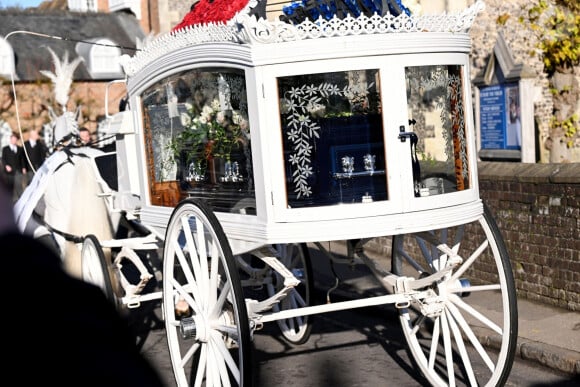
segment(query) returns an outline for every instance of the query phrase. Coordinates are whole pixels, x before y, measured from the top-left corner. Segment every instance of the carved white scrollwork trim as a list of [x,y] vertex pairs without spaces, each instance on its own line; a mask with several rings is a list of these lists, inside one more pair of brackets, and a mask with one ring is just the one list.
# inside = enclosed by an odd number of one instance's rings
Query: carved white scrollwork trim
[[282,42],[333,37],[394,33],[423,32],[467,32],[471,27],[478,13],[485,8],[484,2],[480,0],[462,12],[450,14],[409,16],[404,13],[397,16],[390,14],[384,16],[374,15],[370,17],[363,15],[355,18],[351,16],[341,19],[335,17],[329,20],[320,18],[314,22],[309,20],[295,25],[276,20],[272,21],[257,18],[249,14],[250,6],[256,2],[252,0],[248,6],[227,23],[213,23],[192,26],[160,36],[150,42],[132,57],[124,56],[121,61],[126,74],[130,77],[153,60],[175,50],[202,43],[221,42],[233,42],[243,44],[273,44]]

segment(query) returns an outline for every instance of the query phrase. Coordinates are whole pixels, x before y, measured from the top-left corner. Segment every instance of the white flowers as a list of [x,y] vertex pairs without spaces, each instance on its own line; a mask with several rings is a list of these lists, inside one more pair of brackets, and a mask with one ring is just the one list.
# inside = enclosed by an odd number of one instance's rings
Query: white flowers
[[223,127],[232,124],[239,126],[241,130],[246,131],[249,129],[249,124],[247,119],[237,110],[229,111],[220,110],[220,102],[215,98],[209,105],[204,105],[199,115],[192,114],[193,110],[193,105],[188,102],[185,103],[186,111],[180,114],[180,121],[183,127],[195,129],[199,129],[201,125],[210,125],[213,123]]

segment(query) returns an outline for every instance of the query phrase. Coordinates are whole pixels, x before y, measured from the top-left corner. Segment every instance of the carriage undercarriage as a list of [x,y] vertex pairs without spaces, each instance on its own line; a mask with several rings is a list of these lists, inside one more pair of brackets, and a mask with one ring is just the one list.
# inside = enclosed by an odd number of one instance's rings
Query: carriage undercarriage
[[[165,240],[152,229],[148,235],[98,242],[94,236],[87,236],[82,245],[83,277],[101,288],[122,309],[140,307],[142,302],[161,300],[170,351],[178,385],[187,385],[190,379],[210,385],[252,385],[251,357],[253,334],[267,323],[276,322],[285,341],[298,346],[309,339],[313,315],[372,306],[393,305],[399,312],[402,330],[414,360],[427,380],[434,385],[495,385],[505,378],[512,360],[514,335],[512,322],[517,320],[513,280],[505,264],[507,256],[496,226],[487,210],[474,222],[444,229],[392,236],[391,257],[371,258],[365,251],[365,239],[344,240],[345,255],[329,250],[325,242],[270,244],[234,256],[229,242],[215,214],[202,202],[187,199],[176,207],[168,223]],[[384,289],[384,295],[327,303],[314,301],[314,281],[309,249],[317,249],[334,264],[365,263]],[[471,294],[479,294],[494,300],[499,312],[486,316],[468,301]],[[146,249],[162,255],[162,274],[151,272],[141,260]],[[491,266],[494,281],[485,284],[469,270],[480,265]],[[493,332],[500,344],[498,348],[490,348],[488,343],[482,341],[482,332]],[[137,281],[133,283],[124,274],[127,265],[138,270]],[[146,285],[151,278],[162,278],[160,290],[151,291]],[[472,369],[473,360],[486,364],[485,369]],[[117,250],[107,262],[103,249]]]

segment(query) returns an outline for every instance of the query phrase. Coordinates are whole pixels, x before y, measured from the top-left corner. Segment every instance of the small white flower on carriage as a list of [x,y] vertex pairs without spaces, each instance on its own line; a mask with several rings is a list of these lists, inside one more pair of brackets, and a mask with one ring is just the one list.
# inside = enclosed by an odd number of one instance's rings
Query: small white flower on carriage
[[[213,112],[221,110],[221,107],[220,103],[218,99],[214,99],[211,103],[209,107],[207,107],[213,111]],[[205,110],[205,107],[204,108]]]
[[241,119],[241,120],[238,124],[240,128],[243,132],[249,136],[249,122],[245,119]]
[[207,123],[211,122],[213,116],[215,112],[212,108],[206,105],[202,109],[202,111],[199,117],[199,122],[203,124],[207,124]]
[[186,112],[180,114],[180,121],[183,127],[187,127],[191,125],[192,121],[190,115]]
[[216,115],[216,122],[221,125],[222,125],[225,123],[226,117],[225,112],[221,111],[219,111]]

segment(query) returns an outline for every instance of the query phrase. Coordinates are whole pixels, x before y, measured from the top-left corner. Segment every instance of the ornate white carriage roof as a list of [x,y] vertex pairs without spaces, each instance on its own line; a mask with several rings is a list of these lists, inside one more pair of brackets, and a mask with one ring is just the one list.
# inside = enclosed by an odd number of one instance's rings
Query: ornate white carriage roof
[[485,7],[483,0],[479,0],[471,6],[461,12],[436,15],[409,15],[402,13],[397,16],[388,13],[384,16],[374,15],[370,17],[363,15],[356,17],[348,16],[342,19],[335,17],[329,20],[320,18],[314,22],[307,20],[296,25],[280,21],[270,21],[250,15],[249,10],[256,5],[257,0],[250,0],[247,6],[227,23],[212,23],[189,26],[158,37],[145,44],[143,48],[131,57],[124,55],[121,62],[126,74],[130,77],[152,61],[173,51],[199,44],[224,42],[253,45],[258,44],[273,44],[291,41],[360,35],[387,34],[418,32],[425,33],[440,32],[453,33],[468,32],[477,16]]

